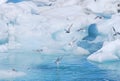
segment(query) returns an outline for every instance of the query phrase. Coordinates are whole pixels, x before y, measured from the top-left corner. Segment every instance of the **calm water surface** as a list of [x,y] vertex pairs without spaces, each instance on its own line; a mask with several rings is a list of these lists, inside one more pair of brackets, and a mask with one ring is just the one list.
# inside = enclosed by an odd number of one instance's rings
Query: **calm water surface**
[[[24,76],[13,78],[4,78],[4,79],[0,77],[0,81],[120,81],[120,62],[116,62],[101,64],[94,64],[85,59],[87,58],[87,56],[83,56],[67,54],[56,54],[48,55],[36,53],[30,52],[24,53],[26,52],[12,52],[8,53],[1,53],[0,56],[0,70],[12,70],[13,68],[17,70],[17,71],[21,71],[26,73],[26,75]],[[58,57],[63,57],[63,58],[60,63],[59,67],[56,66],[55,61]]]

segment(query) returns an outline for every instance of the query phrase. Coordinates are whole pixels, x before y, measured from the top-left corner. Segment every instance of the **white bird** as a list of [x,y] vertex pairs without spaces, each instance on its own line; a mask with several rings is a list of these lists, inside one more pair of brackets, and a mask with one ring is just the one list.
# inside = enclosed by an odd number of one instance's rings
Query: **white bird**
[[71,27],[74,25],[72,24],[71,24],[68,29],[65,29],[66,33],[70,33]]
[[78,30],[77,28],[77,32],[85,30],[83,28],[79,28]]
[[113,36],[115,36],[120,35],[120,33],[119,31],[118,33],[114,27],[112,28],[114,32]]
[[55,61],[55,62],[57,66],[58,67],[59,67],[60,61],[64,58],[62,57],[58,57]]
[[78,39],[75,39],[68,43],[68,46],[69,44],[72,48],[73,45],[77,40]]
[[102,17],[100,16],[96,16],[95,19],[100,18],[98,19],[102,19]]

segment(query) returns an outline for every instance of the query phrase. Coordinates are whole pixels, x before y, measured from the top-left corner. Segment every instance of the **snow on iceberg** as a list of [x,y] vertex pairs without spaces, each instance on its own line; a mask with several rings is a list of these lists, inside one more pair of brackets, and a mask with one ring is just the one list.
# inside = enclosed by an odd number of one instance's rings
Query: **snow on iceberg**
[[[0,10],[3,12],[0,12],[0,22],[2,22],[2,24],[0,24],[1,28],[6,29],[5,32],[1,32],[0,37],[0,42],[4,43],[4,44],[8,43],[8,49],[12,48],[16,48],[16,46],[21,46],[19,45],[14,45],[20,43],[22,48],[22,49],[33,50],[39,49],[43,49],[43,52],[52,53],[62,52],[70,51],[75,52],[75,51],[79,53],[78,49],[81,50],[81,46],[80,49],[75,46],[76,47],[70,47],[69,48],[68,43],[77,39],[77,40],[74,44],[77,42],[82,40],[82,38],[86,41],[87,39],[87,42],[82,41],[82,46],[86,46],[87,48],[91,46],[93,52],[94,52],[101,48],[103,40],[96,43],[96,39],[100,36],[98,36],[98,31],[103,34],[106,34],[107,30],[107,36],[109,34],[108,30],[109,26],[107,28],[105,27],[106,25],[107,20],[109,20],[107,24],[111,25],[109,21],[113,21],[110,18],[112,17],[114,10],[112,9],[109,10],[109,4],[110,6],[114,5],[111,1],[105,0],[105,4],[103,4],[102,3],[104,2],[103,0],[94,2],[95,1],[85,0],[36,0],[27,0],[22,2],[14,3],[6,3],[2,5],[0,5]],[[106,14],[104,13],[110,14],[108,19],[107,15],[107,19],[100,19],[102,22],[95,22],[93,21],[97,21],[98,20],[94,17],[101,15],[105,18]],[[91,24],[96,23],[93,26],[95,27],[88,28],[88,34],[87,36],[87,32],[78,31],[79,29],[83,29],[87,30],[87,26]],[[73,25],[70,30],[70,33],[65,33],[65,30],[68,29],[71,24],[73,24]],[[93,4],[97,6],[92,9],[91,4]],[[85,13],[85,9],[88,10],[89,14]],[[101,7],[105,7],[103,6],[105,5],[106,7],[105,9]],[[99,4],[100,10],[97,5]],[[106,30],[101,30],[105,28]],[[44,6],[39,6],[39,5],[43,5]],[[104,24],[102,23],[106,21]],[[106,37],[107,39],[106,35],[103,39]],[[87,50],[87,51],[91,51],[91,50]],[[108,2],[110,3],[106,4]],[[94,30],[94,31],[91,30],[95,29]],[[44,5],[46,4],[47,6]],[[51,4],[53,5],[48,5]],[[96,8],[98,9],[93,9]],[[101,38],[103,37],[102,35]]]
[[120,39],[117,39],[117,40],[106,43],[105,44],[101,49],[91,55],[87,58],[88,60],[101,63],[109,61],[115,61],[120,60],[120,47],[119,49],[120,45],[120,42],[119,44],[120,40]]

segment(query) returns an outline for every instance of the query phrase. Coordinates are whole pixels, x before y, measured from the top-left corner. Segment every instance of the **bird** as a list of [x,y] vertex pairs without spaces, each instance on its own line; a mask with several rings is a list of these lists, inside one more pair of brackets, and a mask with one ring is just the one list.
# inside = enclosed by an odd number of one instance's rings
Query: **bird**
[[40,52],[44,51],[42,50],[44,49],[38,49],[35,51]]
[[35,49],[37,50],[32,50],[38,53],[44,52],[43,51],[43,49]]
[[100,18],[98,19],[102,19],[102,17],[100,16],[96,16],[95,19]]
[[12,71],[17,72],[17,70],[13,68]]
[[66,33],[70,33],[71,28],[73,25],[72,23],[67,30],[66,28],[65,31]]
[[113,36],[115,36],[120,35],[120,32],[117,32],[115,28],[113,26],[112,28],[114,32]]
[[60,63],[60,61],[64,58],[62,57],[58,57],[55,61],[55,62],[57,66],[58,67]]
[[120,7],[120,4],[117,4],[118,7]]
[[84,30],[83,28],[79,28],[78,30],[77,28],[77,32]]
[[93,14],[97,14],[91,10],[92,9],[86,8],[84,9],[84,13],[88,15]]
[[73,45],[77,40],[78,39],[75,39],[68,43],[68,46],[69,44],[72,48]]

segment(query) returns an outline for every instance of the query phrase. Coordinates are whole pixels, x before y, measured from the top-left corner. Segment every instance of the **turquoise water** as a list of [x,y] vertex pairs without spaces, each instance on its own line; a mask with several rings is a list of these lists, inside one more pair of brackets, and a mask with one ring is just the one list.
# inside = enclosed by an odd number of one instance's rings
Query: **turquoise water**
[[[1,53],[0,56],[0,69],[13,69],[13,68],[17,70],[17,71],[21,71],[26,73],[26,75],[24,76],[13,78],[1,79],[1,77],[0,76],[0,81],[120,81],[120,62],[115,62],[103,64],[94,64],[90,62],[87,60],[86,59],[87,56],[83,56],[67,54],[58,54],[48,55],[31,52],[30,53],[28,52],[10,52],[8,53]],[[55,61],[58,57],[60,57],[63,56],[63,59],[62,59],[60,64],[59,67],[56,66]]]

